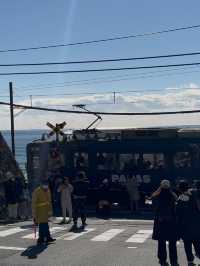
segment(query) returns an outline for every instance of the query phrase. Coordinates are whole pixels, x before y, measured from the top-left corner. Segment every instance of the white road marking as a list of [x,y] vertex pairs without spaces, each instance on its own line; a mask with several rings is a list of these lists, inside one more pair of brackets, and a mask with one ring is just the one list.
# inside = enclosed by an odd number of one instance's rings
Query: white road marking
[[56,239],[69,240],[73,240],[86,234],[95,230],[97,229],[94,228],[89,228],[85,229],[85,230],[81,232],[76,232],[78,233],[74,232],[68,232],[68,233],[61,236]]
[[137,219],[139,220],[135,219],[110,219],[107,221],[114,222],[124,222],[128,223],[126,222],[137,223],[135,224],[139,223],[148,224],[152,224],[153,222],[153,220],[141,220]]
[[112,229],[108,230],[105,232],[91,239],[93,241],[108,241],[115,237],[117,235],[123,232],[126,229]]
[[128,249],[137,249],[137,247],[128,247]]
[[[52,234],[53,234],[60,231],[67,230],[67,228],[61,227],[54,227],[50,228],[51,235]],[[35,237],[34,233],[32,233],[27,235],[26,235],[21,238],[25,239],[34,239]],[[36,233],[36,238],[38,238],[38,229]]]
[[137,233],[133,235],[128,239],[127,238],[126,242],[131,243],[143,243],[149,238],[152,233],[152,230],[141,230],[137,231]]
[[4,237],[15,234],[21,232],[28,230],[29,229],[25,229],[18,227],[14,227],[16,228],[12,228],[0,231],[0,237]]
[[0,249],[6,250],[10,250],[23,251],[27,249],[25,248],[15,247],[1,246],[0,245]]

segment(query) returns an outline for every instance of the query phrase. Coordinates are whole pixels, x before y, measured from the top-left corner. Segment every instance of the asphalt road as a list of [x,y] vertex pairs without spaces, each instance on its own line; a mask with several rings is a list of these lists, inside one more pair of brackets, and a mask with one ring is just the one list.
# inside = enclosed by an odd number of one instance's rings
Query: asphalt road
[[[153,266],[158,265],[156,254],[156,242],[151,240],[152,226],[152,221],[134,220],[107,220],[89,219],[87,227],[85,231],[78,231],[78,233],[69,233],[70,225],[61,226],[55,221],[50,225],[53,232],[53,236],[57,238],[56,243],[47,246],[37,247],[33,235],[33,230],[31,222],[18,223],[10,225],[0,226],[0,266],[17,265],[39,265],[44,266],[48,265],[55,266],[116,266]],[[182,243],[178,243],[179,261],[181,266],[187,266]]]

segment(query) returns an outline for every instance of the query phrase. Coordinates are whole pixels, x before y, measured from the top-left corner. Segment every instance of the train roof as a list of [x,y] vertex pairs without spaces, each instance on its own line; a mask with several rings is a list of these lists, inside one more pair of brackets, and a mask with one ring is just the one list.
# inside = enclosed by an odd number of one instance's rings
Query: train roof
[[[132,139],[152,139],[150,138],[156,139],[173,138],[177,137],[182,138],[200,138],[200,127],[163,127],[141,128],[118,128],[109,127],[105,128],[100,128],[87,130],[85,129],[80,129],[65,133],[65,137],[67,142],[76,141],[92,140],[101,141],[111,140],[115,139],[119,140]],[[44,143],[48,143],[52,142],[52,139],[44,139],[34,140],[31,142],[39,144]]]

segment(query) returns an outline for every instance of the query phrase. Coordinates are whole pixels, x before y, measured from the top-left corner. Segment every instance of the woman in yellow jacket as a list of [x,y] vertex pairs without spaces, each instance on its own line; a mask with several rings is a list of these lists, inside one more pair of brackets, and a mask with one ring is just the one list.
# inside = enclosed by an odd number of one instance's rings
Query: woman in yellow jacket
[[39,224],[39,237],[37,243],[39,244],[53,242],[56,240],[51,237],[49,229],[48,220],[52,215],[52,211],[51,194],[49,189],[48,182],[47,180],[43,180],[40,186],[34,190],[32,198],[32,211],[34,222]]

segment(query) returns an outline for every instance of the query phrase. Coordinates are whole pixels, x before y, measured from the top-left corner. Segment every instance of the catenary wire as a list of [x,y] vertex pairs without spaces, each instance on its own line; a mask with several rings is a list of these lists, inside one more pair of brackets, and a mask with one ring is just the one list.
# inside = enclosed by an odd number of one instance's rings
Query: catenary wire
[[[17,104],[13,104],[14,107],[19,108],[23,108],[29,110],[36,110],[52,112],[68,113],[77,114],[81,114],[94,115],[92,114],[100,115],[119,116],[143,116],[162,115],[168,115],[181,114],[185,114],[200,113],[200,109],[192,110],[173,111],[159,112],[112,112],[92,111],[81,111],[69,110],[50,108],[40,107],[23,105]],[[0,102],[0,105],[3,105],[10,106],[10,103],[6,102]]]

